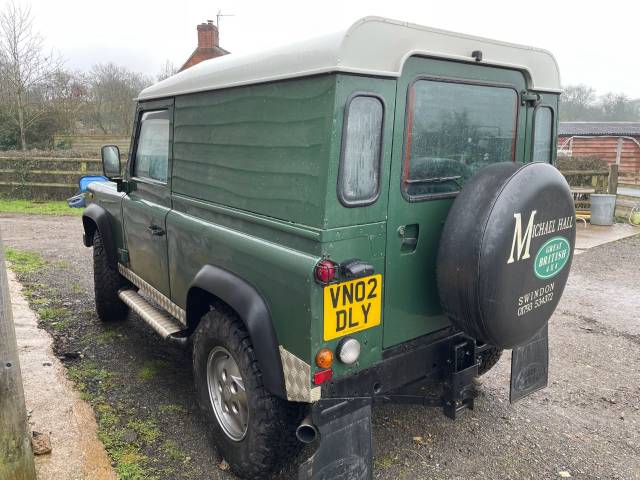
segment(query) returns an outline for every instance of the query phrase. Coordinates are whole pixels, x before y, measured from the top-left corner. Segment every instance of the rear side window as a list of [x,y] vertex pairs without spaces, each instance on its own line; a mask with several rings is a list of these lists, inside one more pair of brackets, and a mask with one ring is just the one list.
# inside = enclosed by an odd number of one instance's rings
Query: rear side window
[[533,159],[534,162],[542,162],[551,163],[553,123],[553,113],[551,108],[547,107],[539,107],[535,110],[534,123],[534,136]]
[[142,114],[140,121],[139,133],[133,171],[133,176],[163,182],[167,182],[169,147],[169,136],[170,128],[169,113],[166,109],[161,111],[149,111]]
[[381,155],[382,149],[382,132],[384,109],[382,101],[379,97],[368,94],[359,94],[350,98],[345,109],[345,123],[343,129],[342,152],[339,172],[338,193],[341,202],[346,206],[356,206],[372,204],[377,199],[379,192]]
[[518,109],[518,96],[515,90],[505,87],[419,79],[409,88],[406,125],[405,158],[403,173],[403,191],[410,200],[436,195],[446,195],[458,192],[463,184],[478,170],[489,164],[514,160]]

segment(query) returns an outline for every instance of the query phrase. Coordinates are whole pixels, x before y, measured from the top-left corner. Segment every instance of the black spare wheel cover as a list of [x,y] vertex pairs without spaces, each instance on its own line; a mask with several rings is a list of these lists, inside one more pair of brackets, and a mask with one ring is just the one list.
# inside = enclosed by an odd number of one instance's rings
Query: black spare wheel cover
[[443,308],[455,326],[479,341],[503,348],[510,348],[525,343],[547,323],[561,298],[569,274],[575,243],[575,212],[573,200],[568,184],[557,169],[546,163],[519,164],[510,162],[491,165],[479,171],[466,183],[450,209],[440,240],[437,268],[438,289]]

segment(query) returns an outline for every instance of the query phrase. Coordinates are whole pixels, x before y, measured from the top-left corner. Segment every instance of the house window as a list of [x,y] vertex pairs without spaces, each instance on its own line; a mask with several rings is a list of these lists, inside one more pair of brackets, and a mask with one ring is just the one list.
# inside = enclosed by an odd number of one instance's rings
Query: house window
[[551,163],[552,145],[553,121],[553,110],[549,107],[539,107],[535,110],[534,123],[534,131],[533,160],[535,162],[544,162]]
[[483,167],[497,162],[514,161],[515,151],[518,108],[518,94],[514,89],[506,87],[434,80],[418,79],[409,89],[406,124],[405,156],[403,176],[403,192],[411,200],[435,196],[451,195],[458,192],[466,180]]
[[139,133],[134,164],[133,175],[135,177],[163,182],[167,181],[169,149],[169,136],[170,128],[169,113],[166,109],[161,111],[149,111],[142,114],[140,121]]
[[384,108],[380,98],[369,94],[359,94],[352,97],[347,103],[343,131],[343,143],[338,184],[338,192],[341,202],[347,206],[355,206],[371,204],[375,201],[379,193],[381,156],[382,146],[382,132]]

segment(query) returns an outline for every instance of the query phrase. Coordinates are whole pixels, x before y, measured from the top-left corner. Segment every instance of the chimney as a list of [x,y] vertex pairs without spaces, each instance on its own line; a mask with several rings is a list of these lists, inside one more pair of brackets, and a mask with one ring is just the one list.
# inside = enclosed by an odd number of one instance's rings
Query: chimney
[[197,25],[198,39],[198,45],[191,55],[178,71],[182,71],[206,60],[222,56],[228,54],[229,52],[219,46],[219,34],[218,29],[212,20],[207,20],[207,22]]
[[214,25],[212,20],[207,20],[206,23],[199,24],[197,27],[198,35],[198,49],[211,49],[219,46],[219,39],[218,28]]

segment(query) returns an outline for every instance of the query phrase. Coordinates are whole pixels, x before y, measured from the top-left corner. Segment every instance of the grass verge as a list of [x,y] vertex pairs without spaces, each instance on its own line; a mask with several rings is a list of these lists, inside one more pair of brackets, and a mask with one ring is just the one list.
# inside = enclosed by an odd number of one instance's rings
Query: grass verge
[[70,208],[65,201],[46,201],[41,202],[26,200],[0,199],[0,213],[32,214],[49,215],[81,215],[84,210],[80,208]]
[[11,269],[18,274],[26,274],[35,272],[45,267],[47,262],[37,253],[13,249],[8,246],[5,250],[5,259],[11,263]]

